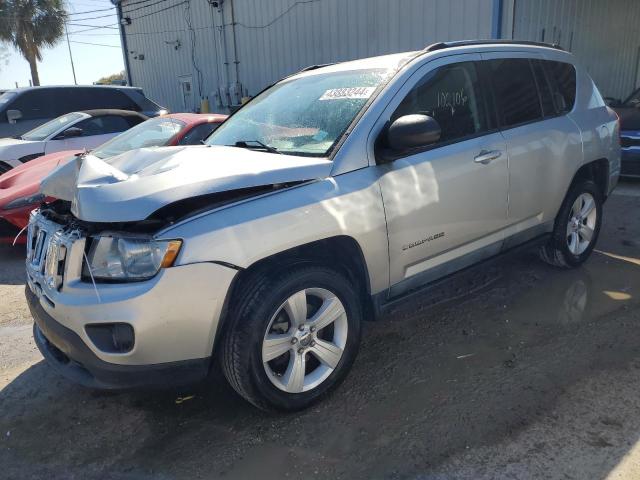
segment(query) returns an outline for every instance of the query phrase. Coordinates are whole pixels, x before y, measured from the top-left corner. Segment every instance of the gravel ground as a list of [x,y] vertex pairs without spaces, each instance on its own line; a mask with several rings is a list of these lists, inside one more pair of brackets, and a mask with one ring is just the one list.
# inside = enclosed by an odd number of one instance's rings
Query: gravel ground
[[[215,372],[209,382],[180,392],[101,393],[67,383],[46,366],[31,339],[31,320],[25,304],[21,251],[3,248],[0,255],[0,477],[66,479],[298,478],[483,479],[640,479],[640,399],[637,394],[640,368],[640,183],[626,183],[605,205],[605,222],[596,253],[582,269],[561,272],[541,264],[531,252],[520,252],[468,271],[449,282],[395,306],[383,321],[366,324],[361,352],[348,379],[332,396],[308,411],[289,415],[266,415],[243,403]],[[177,397],[194,395],[190,400],[177,404]]]

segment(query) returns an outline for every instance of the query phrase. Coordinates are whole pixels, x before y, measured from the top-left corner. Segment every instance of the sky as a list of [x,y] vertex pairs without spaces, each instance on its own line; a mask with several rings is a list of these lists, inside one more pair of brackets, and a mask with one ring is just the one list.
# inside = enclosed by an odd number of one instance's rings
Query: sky
[[[124,71],[124,65],[115,9],[109,0],[67,0],[67,9],[70,14],[68,27],[71,50],[78,84],[91,84],[101,77]],[[41,85],[70,85],[74,84],[68,45],[64,37],[54,47],[42,50],[42,62],[37,63]],[[8,46],[8,59],[0,62],[0,89],[15,88],[17,82],[19,86],[28,86],[31,78],[28,62],[12,46]],[[97,26],[108,26],[101,28],[93,28]],[[90,11],[95,13],[81,14]],[[94,11],[108,9],[100,12]],[[104,17],[90,19],[92,17]]]

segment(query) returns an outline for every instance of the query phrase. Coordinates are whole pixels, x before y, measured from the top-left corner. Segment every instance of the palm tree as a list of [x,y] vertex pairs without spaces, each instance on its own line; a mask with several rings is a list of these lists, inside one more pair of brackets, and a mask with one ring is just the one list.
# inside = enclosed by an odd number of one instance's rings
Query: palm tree
[[0,40],[12,44],[23,56],[28,62],[30,67],[33,85],[40,85],[36,61],[41,61],[41,48],[54,45],[64,35],[64,27],[67,14],[61,0],[0,0]]

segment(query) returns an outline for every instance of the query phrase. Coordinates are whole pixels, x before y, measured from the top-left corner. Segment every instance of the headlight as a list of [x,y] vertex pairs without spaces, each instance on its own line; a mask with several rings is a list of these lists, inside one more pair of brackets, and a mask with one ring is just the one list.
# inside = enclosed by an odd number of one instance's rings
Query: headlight
[[41,203],[45,198],[44,194],[38,193],[33,195],[32,195],[15,199],[5,205],[3,208],[7,210],[12,209],[19,208],[30,205],[35,205]]
[[179,252],[182,243],[180,240],[158,241],[148,237],[132,237],[106,236],[93,237],[91,245],[83,266],[83,277],[104,280],[127,281],[137,281],[149,279],[156,275],[160,269],[172,266]]

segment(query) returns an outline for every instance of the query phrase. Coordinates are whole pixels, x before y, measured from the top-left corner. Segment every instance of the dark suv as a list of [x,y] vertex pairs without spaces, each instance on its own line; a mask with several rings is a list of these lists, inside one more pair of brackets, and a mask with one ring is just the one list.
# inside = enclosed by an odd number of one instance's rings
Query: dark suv
[[640,89],[636,89],[626,100],[622,101],[608,98],[610,106],[616,111],[620,119],[621,129],[621,175],[629,177],[640,177]]
[[52,119],[70,112],[97,109],[115,109],[136,111],[148,116],[155,116],[168,111],[147,98],[140,88],[114,86],[48,86],[46,87],[27,87],[7,91],[0,95],[0,138],[20,135]]

